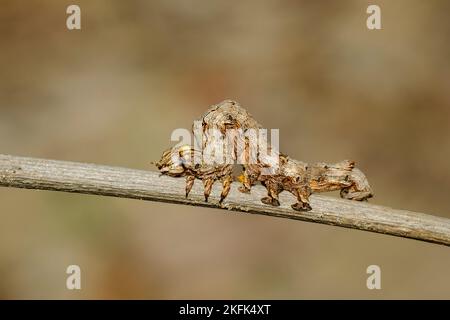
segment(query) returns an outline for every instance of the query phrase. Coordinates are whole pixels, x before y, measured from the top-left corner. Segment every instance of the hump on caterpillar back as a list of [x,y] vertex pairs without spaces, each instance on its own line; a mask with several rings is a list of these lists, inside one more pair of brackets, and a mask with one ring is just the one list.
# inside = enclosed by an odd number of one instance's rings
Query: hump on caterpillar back
[[230,99],[227,99],[216,104],[211,106],[202,116],[200,120],[205,125],[209,128],[217,128],[221,129],[226,127],[229,128],[241,128],[244,130],[252,128],[259,128],[261,127],[258,123],[247,110],[242,107],[238,102]]
[[348,171],[351,171],[355,166],[355,161],[348,160],[344,160],[342,161],[337,163],[332,166],[337,168]]

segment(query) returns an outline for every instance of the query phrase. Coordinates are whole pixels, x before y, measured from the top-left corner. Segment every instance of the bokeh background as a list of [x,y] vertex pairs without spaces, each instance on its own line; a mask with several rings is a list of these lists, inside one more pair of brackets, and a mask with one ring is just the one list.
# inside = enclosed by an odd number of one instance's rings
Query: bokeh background
[[[445,0],[353,1],[194,1],[178,0],[138,1],[37,1],[1,0],[0,17],[0,153],[86,162],[155,170],[149,163],[171,144],[170,135],[174,128],[188,128],[210,105],[229,97],[240,102],[267,128],[280,128],[281,149],[295,158],[310,162],[354,159],[367,176],[376,194],[373,203],[450,217],[450,126],[450,2]],[[0,188],[0,298],[227,298],[365,298],[450,298],[450,250],[446,247],[399,238],[308,223],[201,208],[92,196]],[[366,27],[367,5],[379,4],[382,11],[382,31],[369,31]],[[82,291],[65,289],[67,265],[78,264],[82,271]],[[82,14],[82,31],[66,30],[66,7],[78,3]],[[382,269],[382,291],[366,289],[366,268],[375,263]]]

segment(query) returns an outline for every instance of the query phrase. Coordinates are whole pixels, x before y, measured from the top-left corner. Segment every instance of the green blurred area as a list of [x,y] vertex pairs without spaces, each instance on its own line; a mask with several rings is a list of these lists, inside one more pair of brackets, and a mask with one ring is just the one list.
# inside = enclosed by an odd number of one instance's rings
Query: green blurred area
[[[376,194],[373,203],[450,217],[449,189],[450,123],[450,1],[375,1],[382,9],[382,31],[369,31],[366,27],[366,7],[373,2],[353,0],[326,2],[300,1],[93,1],[81,0],[82,31],[66,30],[66,8],[72,1],[21,1],[3,0],[0,12],[0,153],[106,164],[153,170],[149,162],[157,159],[170,144],[170,134],[174,128],[187,128],[212,104],[228,98],[238,100],[266,128],[280,128],[281,151],[307,162],[353,159],[366,174]],[[0,188],[0,298],[443,298],[450,299],[450,254],[448,248],[404,239],[313,224],[192,207],[80,195]],[[70,291],[65,288],[67,265],[78,264],[82,271],[82,291]],[[365,269],[375,263],[382,269],[382,291],[367,290]]]

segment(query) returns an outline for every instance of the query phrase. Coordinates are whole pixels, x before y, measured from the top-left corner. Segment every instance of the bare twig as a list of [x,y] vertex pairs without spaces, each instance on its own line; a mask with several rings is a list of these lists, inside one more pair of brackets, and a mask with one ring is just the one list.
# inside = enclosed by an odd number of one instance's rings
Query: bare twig
[[204,203],[202,184],[197,182],[187,200],[184,195],[185,180],[181,178],[173,178],[162,176],[155,172],[135,170],[123,168],[80,163],[0,155],[0,186],[20,188],[60,191],[138,199],[225,209],[247,213],[259,214],[351,228],[409,238],[450,246],[450,219],[414,212],[394,209],[365,203],[322,196],[314,195],[311,202],[313,211],[300,213],[290,209],[290,204],[296,200],[287,194],[281,194],[281,207],[273,207],[262,204],[260,198],[265,196],[265,192],[261,186],[254,187],[251,194],[238,193],[236,183],[222,207],[218,204],[220,189],[218,185],[214,189],[209,203]]

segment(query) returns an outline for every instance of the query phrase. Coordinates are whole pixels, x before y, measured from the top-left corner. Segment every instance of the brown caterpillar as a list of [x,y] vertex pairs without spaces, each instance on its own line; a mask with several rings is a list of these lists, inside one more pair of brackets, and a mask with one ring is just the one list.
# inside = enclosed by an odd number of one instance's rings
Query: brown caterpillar
[[155,164],[161,173],[173,177],[186,177],[186,197],[188,197],[196,178],[203,181],[205,201],[207,202],[213,186],[214,182],[221,181],[223,185],[223,189],[221,194],[220,203],[225,199],[229,192],[232,179],[233,165],[219,165],[215,166],[207,165],[195,164],[193,160],[196,154],[201,151],[196,150],[189,145],[183,145],[181,146],[176,146],[164,152],[160,160]]
[[[297,199],[297,203],[291,205],[293,209],[299,211],[311,211],[309,200],[310,193],[340,190],[341,198],[363,201],[373,196],[372,190],[364,174],[358,169],[354,167],[354,162],[346,160],[335,164],[318,163],[311,165],[292,159],[285,155],[274,151],[271,157],[265,157],[263,163],[259,157],[255,163],[243,162],[244,172],[239,178],[243,185],[238,189],[245,193],[249,193],[252,186],[259,182],[266,187],[268,195],[260,200],[264,203],[275,206],[280,206],[278,195],[284,190],[292,193]],[[221,181],[223,186],[220,203],[225,199],[229,192],[232,180],[233,164],[225,163],[211,165],[203,162],[194,164],[194,156],[201,156],[200,151],[188,145],[181,145],[165,151],[160,161],[156,164],[161,173],[176,177],[181,176],[186,176],[186,198],[189,193],[196,178],[201,179],[204,185],[205,200],[208,201],[212,186],[215,181]],[[239,156],[234,148],[231,154],[232,160],[236,161],[239,157],[247,159],[250,153],[249,143],[246,137],[242,135],[228,137],[224,134],[230,129],[240,129],[244,133],[251,129],[258,131],[263,127],[243,108],[236,101],[226,100],[213,106],[201,117],[201,137],[197,137],[202,143],[203,148],[209,143],[229,143],[228,139],[234,139],[230,145],[241,144],[243,152]],[[223,136],[221,140],[217,140],[209,134],[209,129],[218,129]]]

